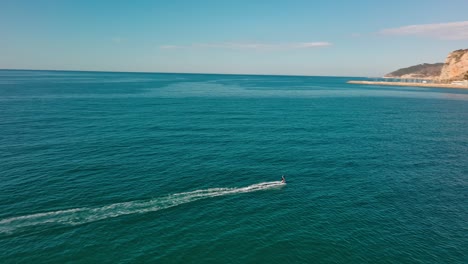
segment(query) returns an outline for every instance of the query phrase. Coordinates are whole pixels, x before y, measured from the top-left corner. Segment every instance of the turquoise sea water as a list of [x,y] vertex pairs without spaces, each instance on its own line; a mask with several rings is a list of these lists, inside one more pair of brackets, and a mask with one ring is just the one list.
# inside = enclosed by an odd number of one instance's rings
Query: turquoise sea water
[[[69,72],[47,71],[0,71],[0,263],[468,263],[468,90],[346,85],[347,78],[323,77]],[[283,173],[288,181],[286,185],[279,182]]]

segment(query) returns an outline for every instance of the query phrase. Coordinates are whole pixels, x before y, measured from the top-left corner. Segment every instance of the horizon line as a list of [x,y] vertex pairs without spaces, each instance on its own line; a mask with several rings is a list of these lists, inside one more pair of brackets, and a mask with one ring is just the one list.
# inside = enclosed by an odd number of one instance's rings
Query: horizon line
[[84,72],[107,73],[130,73],[153,74],[182,74],[205,75],[238,75],[261,76],[273,76],[296,77],[341,77],[346,78],[344,77],[361,78],[374,78],[376,77],[355,76],[333,75],[315,75],[293,74],[271,74],[249,73],[218,73],[196,72],[162,72],[140,71],[119,71],[97,70],[80,70],[58,69],[16,69],[0,68],[0,71],[45,71],[68,72]]

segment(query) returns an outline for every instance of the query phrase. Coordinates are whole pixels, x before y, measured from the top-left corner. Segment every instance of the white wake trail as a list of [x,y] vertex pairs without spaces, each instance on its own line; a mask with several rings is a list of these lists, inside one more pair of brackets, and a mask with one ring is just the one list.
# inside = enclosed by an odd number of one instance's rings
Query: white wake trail
[[11,233],[19,229],[34,226],[48,224],[77,225],[126,215],[152,212],[203,199],[227,195],[252,192],[277,188],[280,188],[286,184],[279,181],[265,182],[239,188],[214,188],[174,194],[158,198],[147,200],[133,201],[118,203],[92,208],[86,207],[62,210],[27,215],[7,218],[0,220],[0,233]]

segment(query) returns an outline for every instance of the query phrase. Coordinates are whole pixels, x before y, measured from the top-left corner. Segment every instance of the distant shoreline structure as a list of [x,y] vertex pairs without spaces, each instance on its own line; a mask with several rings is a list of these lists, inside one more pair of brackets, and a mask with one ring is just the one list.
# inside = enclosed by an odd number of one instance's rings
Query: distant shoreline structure
[[439,88],[455,88],[468,89],[468,82],[460,82],[448,84],[444,83],[438,83],[410,82],[404,82],[398,81],[400,82],[384,81],[356,81],[352,80],[347,82],[347,83],[352,84],[373,85],[397,86],[414,87],[418,87]]

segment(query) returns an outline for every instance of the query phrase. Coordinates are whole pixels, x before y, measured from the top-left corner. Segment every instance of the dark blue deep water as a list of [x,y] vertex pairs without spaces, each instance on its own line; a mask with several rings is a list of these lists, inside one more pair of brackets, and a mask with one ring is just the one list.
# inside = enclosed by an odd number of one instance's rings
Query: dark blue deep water
[[[0,71],[0,263],[468,263],[468,90],[365,86],[346,84],[349,78],[319,77],[74,72],[43,71]],[[278,182],[284,173],[288,184]]]

